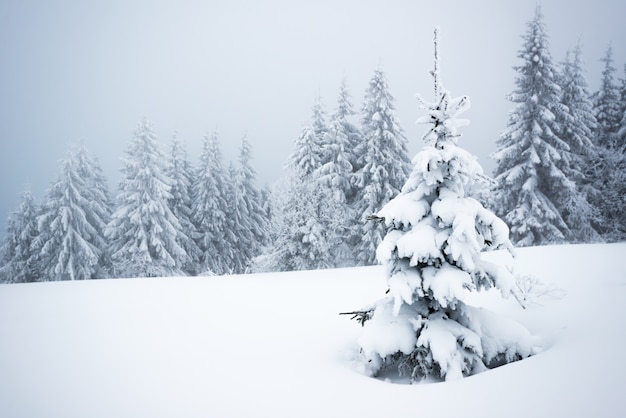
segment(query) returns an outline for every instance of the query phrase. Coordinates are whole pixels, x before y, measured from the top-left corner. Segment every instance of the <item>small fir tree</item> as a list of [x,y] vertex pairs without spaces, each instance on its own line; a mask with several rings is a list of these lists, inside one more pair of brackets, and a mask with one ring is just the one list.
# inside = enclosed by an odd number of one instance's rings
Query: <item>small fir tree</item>
[[[466,196],[466,190],[480,175],[482,170],[474,157],[456,145],[458,140],[457,127],[464,125],[456,117],[469,108],[469,99],[465,97],[452,99],[440,82],[437,37],[435,29],[435,66],[432,72],[435,86],[435,101],[431,103],[422,102],[428,114],[419,121],[432,125],[424,137],[426,145],[413,160],[414,168],[400,194],[389,202],[377,215],[389,229],[377,252],[378,259],[386,266],[389,296],[376,303],[374,307],[357,313],[364,326],[359,342],[363,356],[363,367],[368,374],[375,375],[387,369],[396,368],[401,374],[408,374],[413,382],[428,377],[450,380],[480,372],[486,368],[525,357],[532,353],[531,339],[527,331],[517,324],[464,304],[463,299],[467,291],[485,289],[495,286],[506,296],[511,292],[514,280],[506,268],[481,260],[480,252],[488,249],[511,248],[505,223],[471,197]],[[506,335],[498,335],[501,329],[506,329]]]

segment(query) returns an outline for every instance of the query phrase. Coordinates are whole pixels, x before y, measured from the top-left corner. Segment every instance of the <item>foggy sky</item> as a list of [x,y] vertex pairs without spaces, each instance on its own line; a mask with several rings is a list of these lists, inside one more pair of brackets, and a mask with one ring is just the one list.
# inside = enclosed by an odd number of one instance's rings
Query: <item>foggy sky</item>
[[[518,54],[527,22],[532,18],[536,2],[489,0],[469,1],[369,0],[265,1],[69,1],[3,0],[0,4],[0,235],[4,235],[7,215],[18,208],[21,192],[29,188],[40,204],[46,190],[57,178],[62,158],[83,138],[87,149],[99,159],[113,193],[117,190],[123,153],[139,120],[145,115],[152,123],[165,149],[175,131],[187,145],[192,163],[197,164],[203,136],[217,128],[221,138],[225,160],[235,159],[244,132],[252,145],[259,185],[276,181],[302,127],[309,122],[315,96],[320,94],[329,114],[335,109],[341,79],[345,76],[355,109],[359,111],[368,82],[378,64],[383,66],[412,155],[419,150],[424,127],[413,123],[421,115],[415,95],[432,96],[432,27],[440,27],[441,70],[443,83],[453,96],[469,95],[473,107],[464,115],[472,123],[461,131],[460,145],[476,154],[488,175],[495,165],[487,156],[495,150],[495,142],[507,122],[507,114],[514,106],[504,98],[513,91]],[[618,78],[623,78],[626,53],[624,21],[626,3],[621,0],[546,0],[541,3],[554,60],[558,62],[581,39],[590,89],[597,90],[606,47],[612,42]]]

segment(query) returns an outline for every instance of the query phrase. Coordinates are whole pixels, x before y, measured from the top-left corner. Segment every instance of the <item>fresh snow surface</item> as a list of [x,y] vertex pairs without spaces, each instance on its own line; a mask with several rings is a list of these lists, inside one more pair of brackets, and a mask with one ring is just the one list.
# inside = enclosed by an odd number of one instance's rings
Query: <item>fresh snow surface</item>
[[[622,359],[626,340],[626,243],[614,244],[551,246],[519,249],[513,266],[538,282],[527,295],[528,309],[522,310],[513,299],[501,300],[496,290],[469,296],[469,303],[496,311],[521,323],[542,342],[542,351],[530,358],[452,382],[405,385],[368,377],[357,371],[355,347],[362,327],[338,313],[358,309],[382,297],[386,289],[383,267],[376,267],[219,277],[141,279],[0,285],[0,418],[159,417],[481,417],[619,417],[626,412],[626,362]],[[488,257],[508,259],[505,253],[490,253]]]

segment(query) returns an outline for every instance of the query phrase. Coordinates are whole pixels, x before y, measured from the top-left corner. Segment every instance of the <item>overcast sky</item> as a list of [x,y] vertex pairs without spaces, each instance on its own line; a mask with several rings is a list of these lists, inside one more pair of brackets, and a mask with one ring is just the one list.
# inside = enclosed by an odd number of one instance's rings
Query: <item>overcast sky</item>
[[[360,109],[365,89],[374,69],[381,63],[396,101],[397,114],[409,140],[412,155],[419,150],[424,127],[413,123],[420,116],[415,95],[431,96],[432,27],[440,26],[442,81],[453,96],[469,95],[473,107],[465,115],[472,123],[464,129],[460,144],[478,156],[488,174],[495,164],[488,158],[513,106],[504,97],[514,89],[516,56],[537,2],[532,1],[468,0],[376,0],[257,1],[249,0],[161,1],[1,0],[0,13],[0,236],[9,212],[17,209],[21,192],[30,188],[39,202],[59,172],[59,162],[81,139],[101,163],[113,192],[117,187],[123,153],[138,121],[145,115],[151,120],[163,146],[167,146],[174,132],[187,143],[192,163],[196,164],[203,135],[215,129],[219,131],[226,160],[236,158],[242,135],[248,133],[260,185],[276,181],[302,127],[309,122],[314,98],[320,94],[328,112],[334,111],[340,81],[345,76],[356,110]],[[566,51],[581,39],[589,84],[597,90],[605,50],[612,41],[618,78],[623,78],[626,59],[625,30],[626,3],[622,0],[543,0],[542,6],[554,60],[561,61]]]

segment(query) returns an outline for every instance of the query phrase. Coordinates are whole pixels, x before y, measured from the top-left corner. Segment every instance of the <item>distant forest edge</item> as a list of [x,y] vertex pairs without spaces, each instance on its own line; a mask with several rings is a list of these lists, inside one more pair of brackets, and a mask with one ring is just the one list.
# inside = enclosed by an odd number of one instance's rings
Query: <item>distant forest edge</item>
[[[124,154],[121,182],[113,195],[96,159],[81,144],[64,159],[58,176],[39,204],[28,190],[23,193],[20,207],[8,217],[5,239],[0,249],[0,282],[10,283],[126,277],[241,274],[250,272],[316,269],[376,264],[376,250],[387,231],[376,215],[382,207],[399,194],[414,168],[407,150],[407,140],[395,114],[395,106],[383,69],[378,67],[371,78],[359,112],[355,111],[344,79],[341,84],[335,109],[328,115],[319,96],[313,105],[311,121],[296,139],[282,178],[270,188],[258,188],[249,141],[243,136],[238,161],[224,165],[218,131],[206,134],[197,165],[190,162],[184,143],[175,136],[164,153],[148,118],[139,122]],[[581,45],[567,52],[562,63],[553,61],[540,7],[528,24],[518,56],[516,87],[509,97],[513,107],[492,157],[497,163],[492,179],[481,174],[481,185],[468,193],[507,223],[513,245],[528,246],[561,243],[613,242],[626,239],[626,64],[623,79],[617,80],[611,45],[606,49],[600,89],[591,93],[585,76]],[[442,179],[452,174],[441,172]]]

